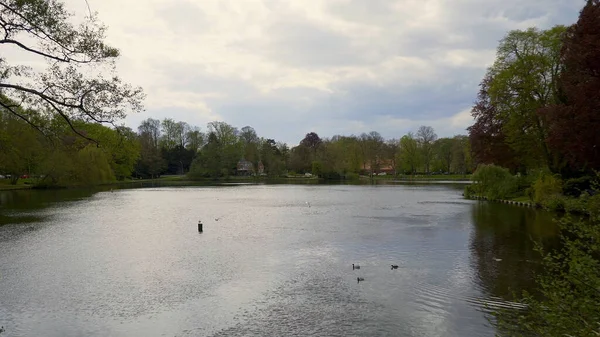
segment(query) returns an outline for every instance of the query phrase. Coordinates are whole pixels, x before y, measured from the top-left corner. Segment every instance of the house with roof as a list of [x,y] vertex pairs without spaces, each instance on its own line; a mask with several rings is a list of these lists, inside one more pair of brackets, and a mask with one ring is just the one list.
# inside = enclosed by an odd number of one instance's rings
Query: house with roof
[[239,176],[249,176],[254,174],[254,166],[251,162],[244,159],[241,159],[237,164],[237,170],[236,174]]

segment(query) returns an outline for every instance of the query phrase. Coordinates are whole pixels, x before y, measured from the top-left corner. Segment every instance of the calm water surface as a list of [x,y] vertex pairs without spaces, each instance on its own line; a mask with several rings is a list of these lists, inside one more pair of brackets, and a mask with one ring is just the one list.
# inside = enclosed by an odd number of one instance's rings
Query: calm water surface
[[[150,188],[95,192],[81,190],[0,192],[0,250],[0,324],[7,330],[1,336],[408,336],[494,336],[494,328],[486,318],[486,311],[511,304],[511,290],[532,289],[532,275],[539,266],[532,239],[552,242],[556,233],[549,214],[507,205],[467,201],[461,197],[462,186],[427,185],[371,186],[256,185],[252,186]],[[197,220],[204,222],[204,234],[197,233]],[[361,265],[361,270],[352,270],[352,262]],[[390,264],[399,264],[399,269],[391,271]],[[358,284],[357,276],[366,279]]]

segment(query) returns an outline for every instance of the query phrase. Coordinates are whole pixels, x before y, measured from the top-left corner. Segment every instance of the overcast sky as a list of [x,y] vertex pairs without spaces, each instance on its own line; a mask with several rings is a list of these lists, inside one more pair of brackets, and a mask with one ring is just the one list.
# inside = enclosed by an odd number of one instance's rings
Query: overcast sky
[[[340,134],[358,134],[375,130],[387,138],[400,137],[421,125],[432,125],[440,137],[464,133],[472,121],[469,111],[486,68],[493,62],[498,41],[510,30],[536,26],[542,28],[575,22],[585,0],[219,0],[88,0],[90,7],[109,28],[107,40],[122,51],[118,72],[126,81],[142,86],[147,94],[146,112],[128,116],[126,123],[135,129],[142,119],[168,117],[205,128],[208,121],[221,120],[240,128],[247,125],[254,127],[260,136],[297,144],[307,132],[313,131],[324,137]],[[68,8],[81,16],[88,11],[84,0],[66,0]]]

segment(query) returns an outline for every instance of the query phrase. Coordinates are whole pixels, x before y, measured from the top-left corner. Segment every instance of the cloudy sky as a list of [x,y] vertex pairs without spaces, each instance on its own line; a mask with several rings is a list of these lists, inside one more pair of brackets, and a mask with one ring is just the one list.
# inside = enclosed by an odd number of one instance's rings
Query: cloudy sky
[[[296,144],[307,132],[314,131],[324,138],[339,134],[357,134],[374,130],[388,138],[399,137],[421,125],[432,125],[440,137],[463,133],[472,122],[469,111],[486,68],[493,62],[497,43],[507,31],[535,26],[542,28],[575,22],[585,0],[144,0],[88,0],[90,6],[109,27],[107,40],[122,51],[118,72],[125,80],[143,87],[147,95],[145,112],[129,116],[125,122],[135,129],[142,119],[169,117],[205,128],[207,121],[221,120],[240,128],[247,125],[254,127],[260,136]],[[84,0],[66,0],[68,9],[83,16],[88,10]]]

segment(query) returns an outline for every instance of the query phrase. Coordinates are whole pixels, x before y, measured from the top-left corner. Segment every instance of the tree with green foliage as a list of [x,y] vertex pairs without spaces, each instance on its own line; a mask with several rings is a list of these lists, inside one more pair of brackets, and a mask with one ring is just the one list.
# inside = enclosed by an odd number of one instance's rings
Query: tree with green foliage
[[[39,173],[39,163],[42,159],[45,153],[44,148],[45,139],[25,122],[4,109],[0,109],[0,173],[6,175],[10,175],[12,184],[16,184],[19,178],[23,175],[30,175]],[[33,116],[35,112],[27,112]]]
[[37,71],[25,63],[19,64],[0,56],[0,92],[11,101],[0,100],[0,106],[45,134],[48,130],[29,112],[36,110],[59,117],[69,125],[72,131],[86,138],[71,123],[76,120],[101,123],[113,123],[124,118],[129,111],[137,112],[142,110],[143,93],[141,88],[134,88],[127,84],[114,74],[115,62],[119,55],[119,51],[105,43],[106,27],[99,23],[96,16],[91,14],[83,20],[79,26],[72,25],[72,17],[62,0],[1,0],[0,5],[0,26],[2,30],[0,41],[0,48],[13,48],[21,53],[24,59],[35,57],[48,63],[48,68],[44,71]]
[[274,139],[266,139],[261,142],[260,147],[260,157],[264,167],[265,173],[271,176],[278,176],[282,174],[285,169],[283,160],[282,155]]
[[436,140],[434,144],[434,150],[435,156],[439,161],[444,172],[452,172],[451,166],[455,151],[456,147],[455,146],[455,139],[451,138],[441,138]]
[[465,197],[476,196],[485,197],[491,200],[504,199],[510,198],[517,189],[517,182],[516,177],[511,174],[508,169],[497,166],[492,164],[488,165],[483,164],[479,166],[473,174],[472,178],[473,184],[465,188]]
[[547,145],[546,140],[548,133],[548,122],[543,114],[538,114],[538,110],[550,104],[557,102],[559,98],[557,81],[561,66],[560,52],[567,27],[561,26],[556,26],[547,30],[540,30],[533,28],[525,30],[515,30],[508,33],[501,41],[498,47],[496,60],[494,64],[488,71],[490,81],[488,91],[491,103],[496,108],[503,123],[503,132],[506,136],[506,142],[515,152],[519,161],[528,168],[548,167],[552,169],[556,166],[551,152]]
[[160,175],[166,167],[166,163],[162,157],[159,145],[161,134],[161,122],[156,119],[149,118],[143,121],[142,121],[138,128],[139,141],[140,145],[140,158],[136,165],[135,171],[137,177],[148,177],[152,178],[159,177]]
[[201,131],[199,127],[195,126],[191,126],[188,130],[186,135],[187,143],[185,147],[196,154],[202,147],[204,144],[205,136]]
[[400,139],[400,147],[399,152],[400,164],[404,172],[408,172],[411,174],[415,174],[421,162],[418,143],[411,132]]
[[437,139],[437,135],[432,127],[428,126],[420,126],[416,134],[416,139],[419,144],[419,148],[421,153],[421,157],[425,168],[425,172],[428,173],[430,172],[430,164],[434,157],[434,144]]
[[134,131],[127,127],[123,127],[111,128],[98,123],[73,122],[75,127],[87,136],[97,141],[100,149],[108,156],[110,165],[114,175],[118,180],[122,180],[131,176],[137,162],[140,156],[141,145],[137,135]]
[[221,173],[227,172],[227,175],[234,175],[236,172],[237,163],[241,158],[243,154],[242,144],[239,139],[239,131],[234,127],[224,122],[216,121],[208,123],[208,129],[216,138],[216,144],[213,140],[212,146],[216,146],[220,152]]
[[458,135],[453,138],[452,161],[452,172],[464,174],[472,172],[473,164],[471,145],[470,140],[468,136]]
[[249,161],[254,165],[258,165],[258,163],[261,157],[259,152],[260,140],[256,132],[253,127],[248,126],[244,126],[241,130],[239,137],[243,147],[243,158]]
[[200,152],[192,162],[188,176],[193,179],[208,177],[215,179],[221,177],[223,173],[223,160],[222,156],[221,145],[217,136],[213,131],[208,134],[207,142]]

